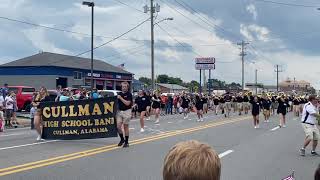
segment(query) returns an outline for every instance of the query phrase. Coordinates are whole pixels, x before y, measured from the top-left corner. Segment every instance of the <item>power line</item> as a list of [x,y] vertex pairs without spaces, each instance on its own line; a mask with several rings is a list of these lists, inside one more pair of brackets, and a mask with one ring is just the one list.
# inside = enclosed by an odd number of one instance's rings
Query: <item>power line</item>
[[[181,42],[175,38],[167,31],[158,24],[157,25],[158,27],[168,35],[168,36],[179,44],[181,45],[179,46],[185,47],[183,48],[188,47]],[[192,49],[191,49],[193,54],[194,54],[200,57],[204,57],[203,56],[196,52]],[[231,62],[225,61],[215,61],[218,63],[232,63],[235,61],[229,61]]]
[[221,31],[225,33],[229,33],[228,34],[233,36],[237,38],[235,39],[238,39],[238,35],[234,34],[234,33],[229,31],[222,27],[223,26],[218,25],[209,19],[203,16],[195,9],[189,5],[185,2],[181,0],[179,0],[183,3],[182,5],[179,1],[175,0],[175,2],[179,4],[181,6],[187,10],[188,9],[189,9],[196,14],[193,14],[200,19],[200,20],[208,25]]
[[[212,33],[212,31],[210,30],[198,23],[189,18],[179,11],[170,6],[167,3],[163,2],[165,1],[159,0],[165,4],[167,4],[168,7],[177,12],[194,23],[195,23],[201,27]],[[163,22],[163,23],[168,25],[169,26],[170,26],[177,31],[187,36],[190,36],[191,38],[191,35],[189,35],[185,32],[176,26],[173,26],[172,23],[168,24],[170,23]],[[115,1],[126,6],[139,12],[145,14],[144,12],[138,9],[133,6],[130,5],[119,0],[113,0]],[[163,18],[165,18],[159,15],[157,16]],[[214,46],[216,45],[211,45]],[[142,39],[141,41],[143,41]]]
[[[110,40],[100,45],[93,48],[93,50],[95,50],[108,44],[114,41],[127,34],[134,30],[146,22],[149,21],[150,18],[147,18],[147,19],[137,25],[125,32],[118,36],[117,36]],[[77,57],[78,57],[89,52],[91,52],[91,50],[86,50],[88,51],[85,51],[74,56]],[[63,58],[63,59],[56,61],[53,62],[49,64],[48,65],[63,61],[68,58]]]
[[[42,28],[56,31],[60,31],[61,32],[75,34],[87,37],[91,37],[91,34],[89,34],[81,32],[72,31],[64,29],[51,27],[34,23],[32,22],[24,21],[15,19],[2,16],[0,16],[0,19],[2,19],[6,20],[23,24],[27,24],[28,25]],[[123,38],[120,40],[137,41],[146,41],[144,40],[129,38],[125,39]],[[94,37],[105,38],[110,39],[114,37],[98,35],[94,35]]]
[[213,33],[212,30],[211,30],[206,27],[205,27],[196,21],[190,18],[178,10],[162,0],[158,0],[160,1],[168,6],[169,8],[183,16],[185,18],[197,25],[201,27],[207,31],[211,33]]
[[145,13],[141,10],[135,7],[123,2],[119,0],[113,0],[128,7],[136,10],[137,11],[138,11],[144,14]]
[[312,8],[316,8],[320,6],[310,5],[299,4],[291,3],[279,2],[268,0],[255,0],[253,1],[260,2],[269,3],[274,4],[288,6],[297,7]]
[[[123,2],[119,0],[113,0],[115,1],[130,8],[139,12],[145,14],[142,10],[138,9],[135,7]],[[172,27],[173,27],[173,28],[181,33],[185,34],[185,35],[189,36],[189,35],[177,27],[176,27],[172,25],[168,25]],[[159,15],[156,16],[163,18],[165,18]],[[166,24],[168,23],[164,22],[162,22]]]
[[[175,38],[167,31],[158,24],[156,24],[161,30],[165,32],[168,36],[179,44],[183,47],[187,47]],[[203,57],[201,55],[196,52],[192,49],[192,52],[197,55],[201,57]]]

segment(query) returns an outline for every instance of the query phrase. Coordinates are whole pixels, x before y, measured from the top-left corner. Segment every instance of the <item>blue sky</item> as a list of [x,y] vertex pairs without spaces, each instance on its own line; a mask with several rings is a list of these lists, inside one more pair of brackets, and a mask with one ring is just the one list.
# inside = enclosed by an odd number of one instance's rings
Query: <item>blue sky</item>
[[[244,40],[250,42],[246,49],[247,53],[245,64],[245,82],[253,82],[255,69],[258,69],[258,81],[267,84],[276,84],[274,66],[278,64],[282,65],[284,71],[280,75],[280,79],[284,80],[288,77],[310,81],[315,88],[320,88],[319,77],[320,37],[320,11],[316,10],[320,3],[316,0],[273,0],[277,2],[305,5],[315,7],[289,6],[263,2],[256,0],[154,0],[161,6],[161,10],[158,14],[156,22],[168,17],[173,17],[174,21],[166,21],[159,24],[162,28],[155,26],[155,73],[181,77],[184,81],[199,80],[199,74],[194,68],[194,59],[200,55],[216,57],[217,61],[216,69],[213,73],[213,77],[230,82],[241,82],[241,64],[237,42]],[[90,49],[90,37],[82,35],[56,31],[11,21],[2,18],[4,17],[66,30],[90,34],[90,9],[81,5],[82,1],[74,0],[1,0],[0,9],[1,24],[0,33],[0,64],[35,54],[42,51],[74,55]],[[136,77],[145,76],[150,77],[150,20],[140,27],[121,38],[95,51],[95,58],[103,60],[114,65],[125,63],[126,69],[134,73]],[[119,0],[131,7],[124,5],[115,0],[95,0],[95,34],[103,36],[95,38],[95,45],[99,45],[124,32],[147,19],[149,15],[142,12],[144,4],[149,4],[149,0]],[[171,36],[164,32],[161,28],[165,29]],[[90,53],[83,56],[89,57]]]

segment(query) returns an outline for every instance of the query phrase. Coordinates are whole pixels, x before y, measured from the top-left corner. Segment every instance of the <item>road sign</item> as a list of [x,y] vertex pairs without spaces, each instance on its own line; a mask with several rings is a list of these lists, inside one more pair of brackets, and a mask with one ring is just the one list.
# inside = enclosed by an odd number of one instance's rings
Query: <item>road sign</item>
[[196,58],[195,60],[196,64],[215,64],[215,58],[213,57],[206,57],[204,58]]
[[196,70],[208,70],[215,69],[215,58],[213,57],[206,57],[202,58],[196,58],[195,61],[196,64],[195,65]]
[[215,64],[196,64],[195,66],[196,70],[206,70],[215,69]]

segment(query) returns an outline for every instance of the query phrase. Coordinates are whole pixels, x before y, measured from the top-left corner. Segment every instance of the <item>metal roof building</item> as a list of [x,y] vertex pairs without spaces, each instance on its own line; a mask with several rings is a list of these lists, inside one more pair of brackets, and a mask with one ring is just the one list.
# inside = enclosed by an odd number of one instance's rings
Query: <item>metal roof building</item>
[[170,84],[158,83],[156,84],[158,88],[159,88],[162,93],[178,93],[184,91],[186,91],[187,93],[188,89],[188,88],[175,84]]
[[[87,58],[78,57],[66,55],[47,52],[43,52],[31,56],[0,65],[0,84],[8,83],[9,85],[30,86],[37,88],[44,86],[49,89],[53,89],[60,85],[63,87],[90,87],[91,71],[90,72],[91,60]],[[109,64],[101,60],[94,60],[93,74],[94,80],[94,86],[98,89],[109,89],[111,90],[116,89],[120,90],[121,81],[127,81],[131,84],[133,78],[133,74],[118,67]]]

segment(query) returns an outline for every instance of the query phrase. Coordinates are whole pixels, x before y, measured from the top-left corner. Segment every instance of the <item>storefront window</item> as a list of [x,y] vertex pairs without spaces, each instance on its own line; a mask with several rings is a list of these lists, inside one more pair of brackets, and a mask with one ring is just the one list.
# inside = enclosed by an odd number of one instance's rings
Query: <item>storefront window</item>
[[82,78],[82,72],[75,71],[74,74],[74,79],[77,80],[81,80]]

